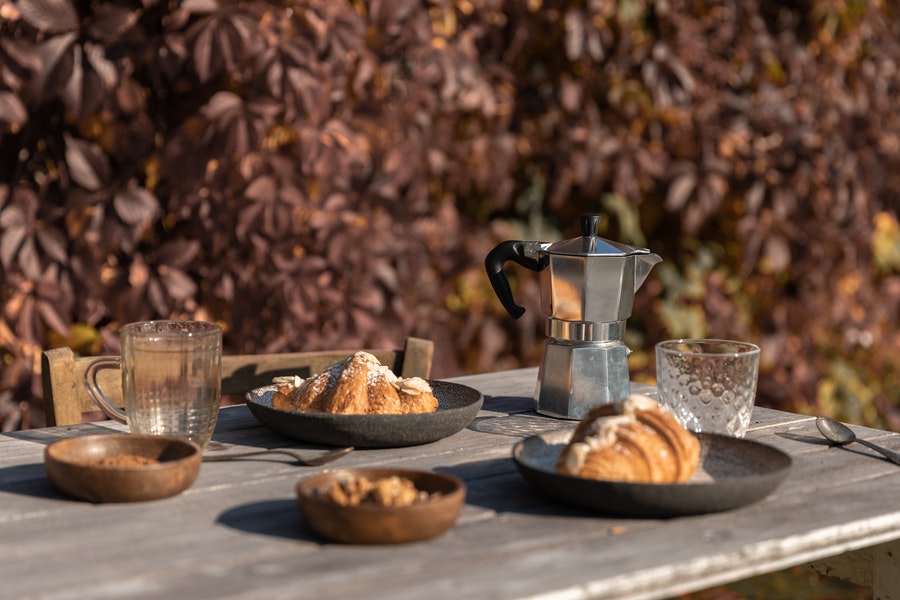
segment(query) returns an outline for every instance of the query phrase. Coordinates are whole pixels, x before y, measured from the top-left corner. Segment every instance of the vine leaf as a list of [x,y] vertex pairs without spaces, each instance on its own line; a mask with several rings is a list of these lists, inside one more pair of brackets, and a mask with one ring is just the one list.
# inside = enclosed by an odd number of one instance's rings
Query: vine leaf
[[85,189],[92,191],[98,191],[107,183],[110,177],[110,168],[107,156],[100,147],[87,141],[71,137],[67,133],[64,137],[66,159],[72,179]]
[[34,27],[45,33],[58,33],[77,29],[79,25],[79,19],[77,11],[69,0],[20,0],[17,6],[23,19]]
[[118,192],[114,196],[113,203],[117,214],[127,225],[137,225],[152,221],[159,212],[159,204],[155,195],[147,189],[133,185],[126,189]]
[[671,182],[666,199],[666,208],[671,211],[675,212],[683,209],[687,203],[690,196],[695,190],[697,186],[697,179],[695,173],[689,172],[678,176]]
[[2,237],[0,237],[0,264],[6,269],[10,269],[18,251],[27,235],[27,218],[24,212],[18,206],[10,206],[0,213],[0,231],[2,231]]
[[114,42],[135,25],[143,12],[139,10],[131,10],[106,3],[99,3],[94,9],[94,13],[88,24],[87,29],[92,37],[103,42]]
[[41,67],[36,74],[33,84],[40,99],[47,99],[58,93],[70,76],[74,59],[70,50],[72,45],[76,42],[77,35],[74,31],[52,37],[37,46],[37,54],[40,60]]
[[0,91],[0,122],[4,122],[17,128],[22,126],[28,120],[28,114],[24,105],[16,95],[4,91]]
[[68,264],[68,256],[66,239],[64,234],[58,229],[54,227],[42,227],[35,232],[35,237],[39,245],[43,250],[47,256],[62,264]]
[[194,67],[201,82],[206,82],[223,73],[234,73],[238,67],[238,63],[243,57],[254,56],[257,51],[255,35],[257,24],[248,14],[244,14],[237,10],[226,10],[217,12],[198,21],[190,30],[189,36],[193,41],[193,57]]
[[211,122],[203,140],[216,148],[221,148],[227,155],[245,154],[254,149],[273,123],[280,108],[278,103],[262,98],[247,102],[235,93],[228,91],[221,91],[214,94],[200,112]]

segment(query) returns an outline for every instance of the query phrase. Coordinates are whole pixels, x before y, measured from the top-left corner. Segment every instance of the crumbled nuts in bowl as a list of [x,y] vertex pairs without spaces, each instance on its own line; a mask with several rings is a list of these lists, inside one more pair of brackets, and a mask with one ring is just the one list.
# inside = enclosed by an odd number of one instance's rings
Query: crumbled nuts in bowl
[[366,477],[353,477],[343,480],[335,480],[330,487],[324,492],[323,496],[342,506],[356,506],[362,504],[370,504],[393,507],[409,506],[414,504],[428,502],[432,496],[439,497],[441,492],[430,493],[417,488],[409,478],[393,475],[372,480]]
[[403,543],[428,539],[446,532],[456,521],[465,499],[465,484],[455,476],[428,471],[385,468],[361,468],[342,470],[315,475],[299,482],[297,486],[298,504],[307,526],[319,537],[335,542],[365,544]]

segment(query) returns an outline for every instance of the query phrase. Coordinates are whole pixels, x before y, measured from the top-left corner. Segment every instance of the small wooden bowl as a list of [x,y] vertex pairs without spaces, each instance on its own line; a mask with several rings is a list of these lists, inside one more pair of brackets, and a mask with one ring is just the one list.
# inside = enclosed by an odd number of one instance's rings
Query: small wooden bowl
[[51,483],[61,492],[82,499],[97,503],[146,501],[169,497],[181,493],[193,484],[199,472],[202,456],[200,447],[192,442],[174,437],[132,434],[100,434],[60,440],[46,447],[44,453],[45,467]]
[[[459,478],[449,475],[425,471],[388,468],[360,468],[340,470],[313,476],[298,483],[297,488],[299,508],[309,527],[322,538],[336,542],[358,544],[388,544],[412,542],[433,538],[447,531],[456,521],[464,502],[466,490],[465,485]],[[335,481],[364,477],[372,481],[391,476],[397,476],[411,480],[416,488],[432,495],[426,502],[400,507],[389,507],[371,504],[341,506],[325,495]]]

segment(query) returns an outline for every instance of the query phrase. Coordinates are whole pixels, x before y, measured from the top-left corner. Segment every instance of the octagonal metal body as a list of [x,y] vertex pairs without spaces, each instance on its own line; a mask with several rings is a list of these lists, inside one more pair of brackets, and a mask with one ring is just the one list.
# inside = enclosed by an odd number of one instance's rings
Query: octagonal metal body
[[625,399],[630,393],[630,381],[627,358],[630,351],[624,343],[620,341],[574,343],[562,340],[549,340],[545,346],[535,393],[535,403],[537,412],[553,417],[580,420],[595,406]]

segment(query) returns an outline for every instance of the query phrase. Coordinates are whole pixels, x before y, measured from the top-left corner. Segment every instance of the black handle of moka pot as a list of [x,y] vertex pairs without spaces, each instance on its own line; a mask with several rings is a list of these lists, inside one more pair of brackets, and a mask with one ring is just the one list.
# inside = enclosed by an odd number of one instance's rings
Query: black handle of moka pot
[[516,304],[507,278],[503,267],[508,260],[534,271],[540,271],[547,266],[548,262],[532,258],[525,255],[525,242],[514,240],[502,242],[487,254],[485,261],[485,266],[488,276],[496,295],[511,316],[517,319],[525,312],[524,308]]

